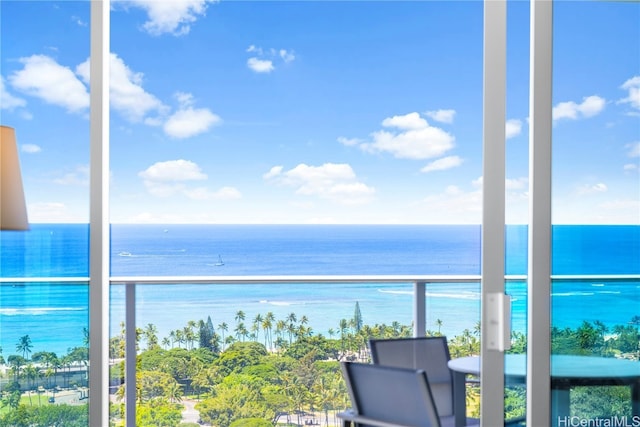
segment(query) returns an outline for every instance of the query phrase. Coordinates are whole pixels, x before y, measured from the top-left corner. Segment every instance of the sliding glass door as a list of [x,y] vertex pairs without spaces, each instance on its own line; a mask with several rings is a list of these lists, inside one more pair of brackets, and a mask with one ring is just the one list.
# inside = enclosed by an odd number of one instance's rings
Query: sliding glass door
[[[609,422],[613,425],[638,425],[640,419],[640,101],[640,2],[555,2],[553,30],[553,113],[552,218],[551,357],[552,425],[594,425]],[[571,375],[567,372],[567,364],[571,364]]]

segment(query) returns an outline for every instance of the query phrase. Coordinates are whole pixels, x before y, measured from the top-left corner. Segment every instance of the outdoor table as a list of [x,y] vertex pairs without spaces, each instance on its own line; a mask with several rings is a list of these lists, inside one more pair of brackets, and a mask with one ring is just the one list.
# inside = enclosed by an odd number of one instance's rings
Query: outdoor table
[[[551,402],[552,420],[568,419],[570,402],[569,395],[571,387],[580,386],[602,386],[625,385],[631,387],[631,400],[632,416],[640,416],[640,361],[612,358],[572,355],[551,355]],[[452,372],[453,378],[455,423],[456,427],[464,426],[466,413],[465,384],[466,375],[480,376],[480,356],[470,356],[449,360],[448,365]],[[517,383],[524,384],[526,379],[526,354],[506,354],[505,359],[505,383]]]

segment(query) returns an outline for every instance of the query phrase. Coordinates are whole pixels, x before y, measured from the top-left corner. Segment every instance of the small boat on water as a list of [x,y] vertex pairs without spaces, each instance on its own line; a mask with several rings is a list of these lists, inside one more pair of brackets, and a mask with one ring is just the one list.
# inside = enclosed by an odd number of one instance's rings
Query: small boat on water
[[224,263],[220,255],[218,255],[218,262],[217,262],[213,265],[218,266],[224,266]]
[[118,254],[120,256],[126,257],[125,256],[129,257],[133,255],[131,253],[126,251],[123,251]]

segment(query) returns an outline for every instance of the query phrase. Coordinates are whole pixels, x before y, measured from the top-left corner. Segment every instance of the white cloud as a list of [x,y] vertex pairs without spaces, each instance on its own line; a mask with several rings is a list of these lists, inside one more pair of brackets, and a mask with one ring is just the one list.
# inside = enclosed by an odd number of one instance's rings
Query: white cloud
[[88,25],[88,23],[87,22],[82,20],[80,17],[76,16],[72,16],[71,19],[74,22],[79,26],[83,27],[87,27]]
[[198,165],[191,161],[181,159],[169,161],[158,162],[138,174],[143,180],[145,186],[151,194],[160,197],[168,197],[180,192],[187,193],[189,190],[184,183],[190,181],[207,180],[207,175],[203,173]]
[[606,103],[605,99],[598,96],[590,96],[583,99],[583,102],[579,106],[579,112],[585,117],[591,117],[596,115],[600,113],[604,108]]
[[203,180],[207,179],[207,175],[203,173],[198,165],[194,162],[182,159],[176,160],[155,163],[144,171],[140,172],[139,176],[146,180],[161,182],[182,181]]
[[[448,186],[439,193],[429,195],[420,201],[419,206],[424,209],[424,214],[429,223],[448,224],[456,223],[465,224],[476,224],[481,222],[482,210],[482,189],[483,177],[481,176],[471,181],[471,189],[468,190],[455,185]],[[505,213],[507,223],[526,223],[527,218],[528,206],[527,177],[509,179],[505,180],[505,197],[508,208]]]
[[270,49],[262,49],[264,48],[251,44],[245,51],[255,55],[247,60],[247,66],[256,73],[269,73],[275,70],[274,59],[285,63],[289,63],[295,60],[295,54],[293,50],[269,48]]
[[439,109],[441,110],[429,111],[425,112],[425,116],[426,115],[436,121],[444,123],[449,123],[447,124],[453,123],[456,111],[452,109]]
[[[423,159],[438,157],[454,147],[454,137],[440,128],[431,126],[416,111],[405,115],[389,117],[382,121],[382,126],[398,129],[394,131],[381,130],[371,133],[372,140],[368,142],[362,142],[358,144],[361,149],[368,152],[388,152],[398,158]],[[358,140],[341,137],[337,140],[344,144],[349,143],[354,144]]]
[[27,105],[25,100],[12,95],[7,91],[4,82],[4,77],[0,76],[0,109],[12,110],[17,107],[23,107]]
[[441,155],[453,148],[453,144],[454,138],[449,134],[438,128],[432,127],[428,127],[423,129],[413,130],[397,134],[390,133],[385,131],[380,131],[372,133],[373,141],[371,144],[363,144],[362,147],[367,151],[389,152],[398,158],[421,159],[426,159],[436,157]]
[[252,70],[258,73],[268,73],[274,70],[273,62],[270,60],[262,60],[255,57],[252,57],[247,60],[247,66]]
[[364,141],[360,139],[356,138],[348,138],[340,136],[337,139],[338,142],[346,146],[354,146],[363,143]]
[[283,170],[283,166],[275,166],[271,168],[269,172],[268,172],[263,175],[263,179],[268,180],[275,177],[279,176],[282,172]]
[[179,92],[175,95],[180,105],[180,109],[170,116],[163,126],[164,132],[168,135],[175,138],[188,138],[206,132],[213,126],[221,123],[221,118],[207,109],[203,108],[197,109],[192,107],[193,102],[193,96],[187,93]]
[[125,0],[123,3],[132,5],[141,8],[146,11],[149,19],[143,26],[144,30],[153,35],[158,35],[169,33],[176,35],[183,35],[189,33],[191,24],[195,22],[199,17],[205,15],[208,4],[214,2],[211,0],[174,0],[170,1],[152,0]]
[[577,193],[583,195],[596,193],[600,193],[608,191],[606,184],[602,183],[598,183],[594,184],[584,185],[577,189]]
[[72,112],[82,111],[89,107],[89,94],[86,88],[70,68],[60,65],[53,59],[44,55],[33,55],[29,57],[20,58],[20,62],[24,64],[24,69],[15,72],[9,77],[9,81],[15,89],[41,99],[50,104],[61,106]]
[[634,76],[626,81],[620,88],[624,89],[628,91],[628,96],[620,100],[619,103],[629,103],[632,107],[636,109],[640,109],[640,76]]
[[[144,74],[132,71],[119,56],[113,53],[110,55],[111,61],[110,98],[111,106],[126,119],[132,122],[139,122],[144,120],[145,124],[154,126],[161,125],[169,109],[157,98],[142,87]],[[221,118],[205,108],[193,108],[194,98],[192,94],[183,92],[176,92],[175,97],[178,101],[179,109],[169,116],[164,123],[163,129],[166,134],[175,138],[188,138],[207,131],[213,126],[221,122]],[[77,67],[77,72],[88,85],[90,81],[89,68],[89,59]]]
[[387,127],[393,127],[398,128],[402,130],[410,130],[421,129],[425,128],[429,126],[426,120],[420,116],[417,112],[413,112],[402,116],[394,116],[389,118],[385,118],[382,122],[382,126]]
[[193,105],[195,101],[193,96],[191,93],[179,92],[181,91],[174,93],[174,96],[177,100],[180,106],[180,107],[185,108]]
[[84,165],[78,167],[73,171],[65,173],[62,177],[56,178],[53,182],[60,185],[85,186],[89,186],[89,176],[90,170],[88,166]]
[[522,129],[522,121],[518,119],[511,119],[506,121],[505,128],[505,133],[506,139],[508,139],[516,136],[520,134]]
[[640,157],[640,141],[637,141],[626,145],[625,147],[628,148],[628,157],[634,158],[635,157]]
[[349,205],[363,204],[371,201],[375,193],[375,189],[357,181],[357,177],[349,164],[341,164],[327,163],[320,166],[311,166],[304,164],[300,164],[291,170],[284,172],[282,166],[276,166],[264,175],[265,179],[283,185],[296,188],[296,194],[307,196],[315,196],[333,201],[340,204]]
[[567,119],[571,119],[575,120],[579,118],[586,118],[594,116],[600,113],[604,108],[606,103],[605,99],[595,95],[583,98],[583,103],[578,104],[572,101],[558,103],[552,110],[552,114],[553,120]]
[[636,164],[626,164],[623,166],[623,170],[626,171],[632,171],[639,170],[639,166]]
[[528,178],[524,177],[520,177],[522,178],[507,178],[505,181],[505,188],[507,191],[524,190],[528,191]]
[[430,172],[435,171],[445,170],[460,166],[464,162],[461,158],[457,156],[449,156],[442,158],[438,159],[430,163],[421,169],[421,172],[426,173]]
[[32,154],[41,152],[41,147],[35,144],[22,144],[21,147],[21,151],[23,152]]
[[295,59],[295,55],[293,51],[288,51],[284,49],[280,49],[279,51],[279,55],[285,63],[287,63],[291,62]]
[[[117,54],[111,53],[110,58],[110,102],[112,107],[117,111],[126,119],[133,122],[139,122],[151,113],[161,114],[167,109],[159,99],[145,91],[142,86],[144,74],[132,71]],[[90,81],[89,60],[88,59],[77,67],[76,71],[88,85]]]

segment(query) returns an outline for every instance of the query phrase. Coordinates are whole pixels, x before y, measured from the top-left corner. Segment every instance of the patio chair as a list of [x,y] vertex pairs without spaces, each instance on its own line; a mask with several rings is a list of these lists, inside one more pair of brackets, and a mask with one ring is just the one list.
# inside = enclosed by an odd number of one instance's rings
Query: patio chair
[[341,362],[342,373],[346,383],[352,407],[348,411],[337,414],[339,418],[343,420],[344,427],[353,422],[356,426],[389,427],[442,427],[429,386],[426,374],[423,370],[418,370],[392,367],[362,363],[348,362]]
[[[450,355],[446,336],[432,337],[401,338],[387,339],[369,339],[369,346],[373,363],[386,366],[425,370],[439,416],[444,424],[453,423],[454,413],[454,398],[453,377],[448,365]],[[466,425],[478,425],[480,420],[473,418],[466,418]]]

